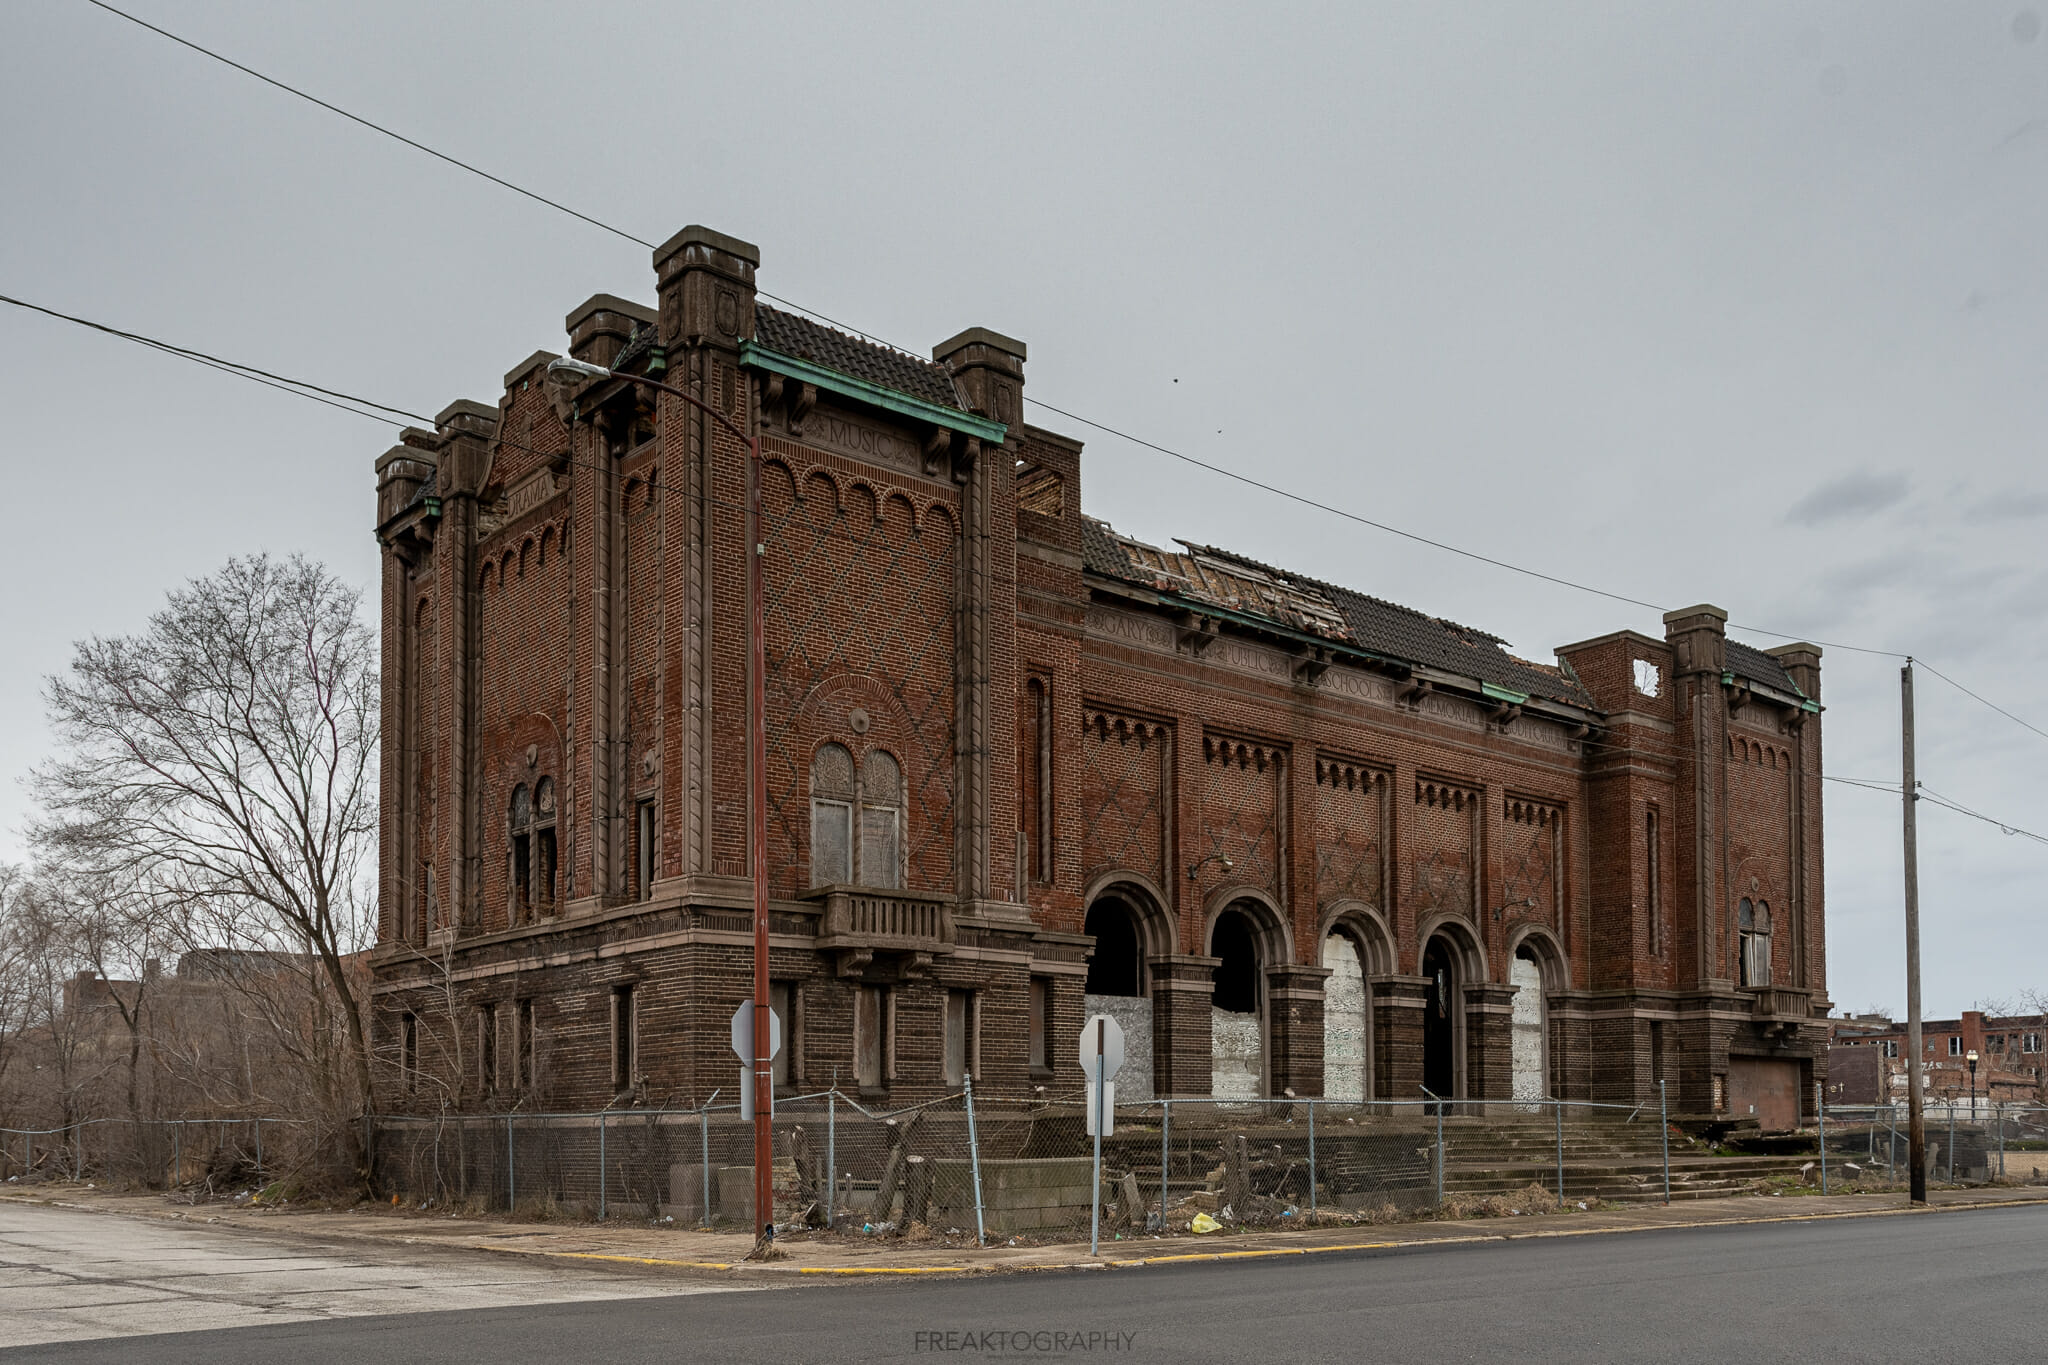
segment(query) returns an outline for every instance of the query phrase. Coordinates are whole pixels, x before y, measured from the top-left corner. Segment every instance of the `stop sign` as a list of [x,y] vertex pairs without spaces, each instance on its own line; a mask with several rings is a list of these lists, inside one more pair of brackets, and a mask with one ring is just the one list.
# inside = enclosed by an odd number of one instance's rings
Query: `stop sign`
[[1095,1079],[1099,1057],[1103,1071],[1102,1079],[1106,1081],[1117,1075],[1124,1062],[1124,1033],[1117,1021],[1108,1015],[1098,1013],[1089,1019],[1082,1030],[1079,1045],[1079,1060],[1084,1073],[1092,1083]]

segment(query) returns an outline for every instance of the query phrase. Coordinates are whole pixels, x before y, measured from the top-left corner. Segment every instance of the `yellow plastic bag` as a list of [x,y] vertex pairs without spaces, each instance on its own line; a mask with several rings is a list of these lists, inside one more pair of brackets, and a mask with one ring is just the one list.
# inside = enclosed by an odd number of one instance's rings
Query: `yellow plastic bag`
[[1220,1230],[1223,1225],[1205,1212],[1198,1212],[1190,1224],[1191,1231],[1198,1233],[1208,1233]]

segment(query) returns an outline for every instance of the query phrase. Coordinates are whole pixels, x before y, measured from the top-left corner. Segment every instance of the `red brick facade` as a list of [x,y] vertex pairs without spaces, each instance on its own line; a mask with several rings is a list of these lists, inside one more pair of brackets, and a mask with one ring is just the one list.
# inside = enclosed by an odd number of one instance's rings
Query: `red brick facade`
[[[1022,422],[1025,346],[976,328],[922,362],[757,303],[753,247],[694,227],[656,252],[657,310],[600,295],[568,317],[571,355],[687,389],[760,436],[767,619],[768,819],[775,977],[788,1019],[787,1084],[914,1100],[948,1088],[947,1028],[983,1090],[1006,1097],[1071,1089],[1092,946],[1105,934],[1096,972],[1149,999],[1155,1092],[1210,1094],[1218,1007],[1257,1019],[1256,1088],[1324,1094],[1328,960],[1360,964],[1365,1094],[1414,1099],[1429,1079],[1465,1098],[1541,1093],[1638,1103],[1668,1081],[1674,1112],[1730,1111],[1759,1074],[1811,1091],[1826,1058],[1818,651],[1802,644],[1762,653],[1729,641],[1714,607],[1670,614],[1664,640],[1623,632],[1563,649],[1556,667],[1514,659],[1490,636],[1204,547],[1146,547],[1083,515],[1081,444]],[[497,407],[459,402],[377,462],[386,668],[378,1029],[386,1105],[460,1108],[689,1102],[737,1081],[725,1021],[749,988],[744,446],[690,405],[623,377],[561,387],[538,354],[511,372]]]

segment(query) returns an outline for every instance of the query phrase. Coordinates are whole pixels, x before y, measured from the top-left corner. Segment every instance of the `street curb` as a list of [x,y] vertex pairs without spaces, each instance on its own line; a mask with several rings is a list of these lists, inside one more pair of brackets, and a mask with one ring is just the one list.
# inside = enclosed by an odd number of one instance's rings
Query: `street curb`
[[[1398,1251],[1512,1241],[1590,1237],[1662,1231],[1969,1212],[1981,1210],[2048,1205],[2048,1196],[1965,1203],[1809,1212],[1780,1212],[1769,1215],[1625,1226],[1488,1231],[1419,1238],[1308,1246],[1247,1248],[1208,1252],[1181,1252],[1117,1259],[1100,1258],[1017,1264],[962,1262],[925,1266],[803,1266],[751,1261],[723,1262],[483,1244],[478,1242],[423,1240],[420,1245],[509,1256],[576,1260],[674,1270],[707,1271],[764,1278],[809,1276],[847,1279],[896,1276],[985,1276],[1010,1273],[1134,1269],[1194,1264],[1377,1251]],[[262,1235],[291,1235],[287,1229],[252,1228],[238,1223],[223,1227],[208,1219],[117,1210],[9,1190],[0,1192],[0,1200],[116,1216],[142,1217],[228,1231],[252,1231]],[[311,1236],[399,1246],[412,1242],[350,1229],[306,1229]]]
[[1179,1253],[1135,1258],[1008,1265],[977,1263],[901,1267],[778,1267],[772,1263],[720,1263],[599,1253],[475,1245],[472,1249],[510,1255],[617,1262],[664,1268],[820,1276],[989,1275],[1007,1273],[1117,1269],[1371,1251],[1396,1251],[1477,1243],[1585,1237],[1706,1228],[1967,1212],[1990,1209],[2048,1205],[2048,1196],[1953,1205],[1799,1213],[1632,1226],[1467,1234],[1419,1239],[1336,1244],[1326,1246],[1240,1249],[1228,1251]]

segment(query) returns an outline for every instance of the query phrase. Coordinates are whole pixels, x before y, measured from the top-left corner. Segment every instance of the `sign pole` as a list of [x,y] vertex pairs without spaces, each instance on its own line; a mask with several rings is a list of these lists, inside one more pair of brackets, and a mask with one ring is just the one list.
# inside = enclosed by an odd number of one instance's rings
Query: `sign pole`
[[1102,1065],[1107,1020],[1099,1016],[1095,1019],[1096,1063],[1093,1083],[1095,1102],[1095,1117],[1093,1147],[1093,1169],[1091,1205],[1091,1257],[1098,1255],[1099,1243],[1100,1187],[1102,1164],[1102,1133],[1105,1126],[1104,1101],[1106,1068]]

